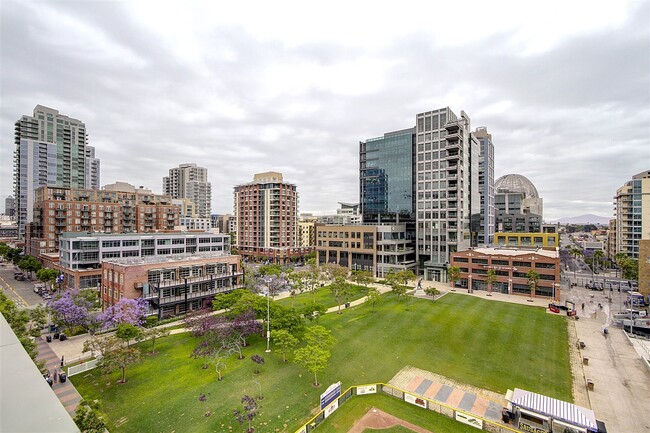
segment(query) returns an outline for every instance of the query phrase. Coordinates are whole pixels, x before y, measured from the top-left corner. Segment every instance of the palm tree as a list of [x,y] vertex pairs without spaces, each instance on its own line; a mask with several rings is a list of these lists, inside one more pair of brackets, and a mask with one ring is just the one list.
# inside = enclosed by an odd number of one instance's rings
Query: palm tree
[[493,284],[497,281],[497,277],[496,272],[494,269],[489,269],[487,272],[485,281],[488,286],[488,291],[487,296],[491,296],[493,287]]
[[[578,257],[583,256],[583,251],[575,247],[573,247],[572,249],[571,247],[570,253],[576,260],[577,262]],[[574,278],[575,280],[576,276],[577,265],[575,269],[574,267]]]
[[540,275],[534,270],[530,270],[526,275],[530,289],[531,297],[528,302],[532,302],[535,295],[535,292]]
[[604,258],[605,255],[603,251],[601,250],[596,250],[593,255],[593,258],[595,262],[595,268],[597,269],[600,262],[600,259]]
[[451,286],[451,290],[455,292],[455,282],[459,280],[461,272],[459,267],[457,266],[451,266],[448,270],[448,278]]

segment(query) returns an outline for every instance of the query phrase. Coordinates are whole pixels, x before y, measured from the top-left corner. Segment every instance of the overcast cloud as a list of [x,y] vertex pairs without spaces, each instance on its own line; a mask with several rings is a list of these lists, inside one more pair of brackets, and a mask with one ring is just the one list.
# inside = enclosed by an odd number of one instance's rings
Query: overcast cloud
[[650,169],[650,10],[648,1],[617,1],[471,2],[320,2],[239,2],[235,5],[220,2],[160,1],[1,1],[0,195],[12,195],[13,123],[24,114],[30,115],[37,103],[86,122],[89,139],[101,161],[101,185],[121,180],[160,192],[169,168],[191,161],[207,168],[212,185],[214,213],[232,213],[232,186],[250,181],[254,173],[275,170],[299,188],[301,212],[333,212],[339,201],[358,202],[358,142],[387,132],[414,126],[416,113],[448,106],[455,112],[467,111],[474,128],[487,125],[496,149],[496,177],[513,172],[529,177],[545,201],[545,220],[591,213],[611,217],[615,190],[637,173]]

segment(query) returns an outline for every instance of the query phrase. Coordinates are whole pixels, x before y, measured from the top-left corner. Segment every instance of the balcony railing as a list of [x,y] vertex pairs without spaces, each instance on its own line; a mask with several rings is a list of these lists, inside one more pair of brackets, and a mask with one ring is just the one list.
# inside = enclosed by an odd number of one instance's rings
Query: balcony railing
[[159,300],[159,305],[163,305],[168,304],[182,302],[186,300],[191,300],[206,297],[213,296],[219,293],[227,292],[238,289],[244,288],[243,284],[230,286],[218,287],[207,290],[190,292],[171,296],[159,296],[159,292],[155,290],[142,298],[150,300],[155,302]]

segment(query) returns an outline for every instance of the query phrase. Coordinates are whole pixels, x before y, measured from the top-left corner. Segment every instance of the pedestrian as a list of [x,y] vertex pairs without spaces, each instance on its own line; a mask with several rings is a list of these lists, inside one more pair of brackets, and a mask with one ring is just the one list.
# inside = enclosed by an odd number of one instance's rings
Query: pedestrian
[[584,311],[585,305],[586,304],[582,303],[582,311]]
[[64,357],[62,354],[61,361],[61,363],[60,364],[62,368],[64,365]]
[[58,372],[56,369],[54,372],[53,378],[53,382],[56,383],[58,382]]
[[53,386],[53,382],[52,378],[48,374],[46,378],[46,381],[49,385],[51,387]]

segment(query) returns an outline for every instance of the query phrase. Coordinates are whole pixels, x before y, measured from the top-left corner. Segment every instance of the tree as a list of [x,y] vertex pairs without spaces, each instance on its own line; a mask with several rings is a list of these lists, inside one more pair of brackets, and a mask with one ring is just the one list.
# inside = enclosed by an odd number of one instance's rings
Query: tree
[[256,366],[261,365],[265,363],[265,361],[263,357],[261,356],[256,354],[256,355],[251,356],[251,361],[255,363],[256,365],[255,374],[259,374],[259,367]]
[[283,362],[287,363],[286,355],[290,350],[298,344],[299,340],[286,330],[282,329],[273,331],[271,335],[274,343],[282,354],[283,358]]
[[45,308],[41,306],[37,306],[29,311],[28,315],[30,320],[28,328],[28,333],[31,337],[36,338],[41,336],[42,330],[46,325],[48,321],[47,312]]
[[530,288],[531,297],[530,301],[532,301],[532,299],[535,295],[535,291],[537,287],[538,281],[540,277],[539,273],[538,273],[534,270],[529,270],[526,275],[528,284]]
[[320,271],[326,281],[334,281],[337,277],[345,279],[349,273],[348,269],[336,264],[332,263],[326,263],[320,267]]
[[306,368],[309,372],[314,373],[314,386],[319,386],[317,373],[323,371],[328,366],[331,355],[330,351],[321,347],[312,345],[309,345],[305,347],[298,349],[294,352],[295,358],[295,362]]
[[323,348],[327,348],[335,344],[336,340],[331,334],[331,331],[324,327],[319,325],[315,325],[307,328],[305,333],[304,338],[308,345]]
[[237,333],[242,342],[243,346],[247,346],[247,338],[252,335],[257,334],[262,332],[262,325],[256,318],[255,312],[253,310],[249,310],[235,317],[235,318],[231,324],[233,331]]
[[236,420],[242,425],[244,421],[248,421],[248,426],[247,433],[254,433],[255,429],[250,425],[257,414],[257,404],[256,400],[252,397],[246,395],[241,399],[241,403],[244,404],[243,411],[236,409],[234,411],[234,415]]
[[309,268],[304,272],[305,286],[306,290],[312,292],[313,296],[313,302],[316,303],[316,292],[321,285],[323,280],[323,276],[317,267],[310,265],[309,264]]
[[403,282],[403,285],[407,285],[409,281],[414,280],[418,277],[417,276],[412,270],[408,269],[403,269],[396,273],[395,276],[399,281]]
[[378,289],[374,287],[371,287],[368,289],[366,301],[370,303],[372,308],[372,312],[374,312],[374,310],[375,304],[381,300],[381,295]]
[[341,314],[341,300],[346,299],[350,296],[351,292],[350,286],[348,282],[342,276],[337,276],[334,280],[329,287],[332,294],[336,300],[338,305],[338,310],[337,314]]
[[119,339],[114,336],[103,338],[94,338],[85,342],[83,349],[84,352],[90,351],[98,354],[97,359],[97,365],[105,374],[109,374],[118,369],[122,372],[121,384],[126,382],[126,371],[127,367],[139,361],[140,357],[140,351],[136,348],[123,346]]
[[361,285],[368,289],[368,285],[374,280],[372,272],[367,270],[353,270],[351,274],[351,278],[356,284]]
[[290,291],[292,298],[292,307],[294,304],[294,299],[296,292],[303,293],[306,288],[306,276],[304,271],[300,271],[296,272],[290,272],[287,276],[291,287]]
[[121,383],[126,383],[126,371],[127,367],[139,361],[140,357],[140,352],[137,348],[131,347],[121,347],[113,351],[108,352],[102,359],[102,363],[104,363],[109,370],[121,369],[122,375]]
[[130,340],[139,340],[142,335],[142,328],[141,328],[129,323],[120,323],[117,325],[117,329],[114,335],[125,343],[127,347],[130,346]]
[[143,333],[143,340],[152,342],[152,350],[149,354],[155,354],[155,344],[157,339],[170,335],[169,329],[164,327],[155,327],[147,329]]
[[300,313],[307,319],[311,321],[318,321],[319,317],[323,315],[327,312],[327,308],[323,305],[319,303],[314,303],[312,304],[306,304],[300,309]]
[[82,297],[77,289],[71,289],[60,294],[47,303],[47,307],[51,313],[53,323],[65,331],[70,331],[76,326],[87,328],[90,319],[90,315],[89,311],[92,306],[84,297]]
[[53,289],[57,278],[59,274],[58,270],[47,268],[42,268],[36,272],[36,278],[40,281],[46,284],[46,287]]
[[[571,247],[570,253],[574,258],[577,261],[578,258],[584,255],[582,250],[579,249],[575,247],[573,247],[572,249]],[[574,278],[576,278],[576,273],[578,267],[579,267],[576,263],[576,265],[574,268]]]
[[599,266],[600,260],[604,258],[605,255],[603,251],[601,250],[595,250],[593,254],[593,258],[595,262],[594,268],[595,266],[596,270]]
[[385,277],[386,282],[391,286],[392,290],[391,290],[398,298],[400,301],[400,297],[406,293],[407,287],[401,284],[403,278],[397,273],[395,273],[391,270]]
[[245,293],[250,293],[246,290],[242,289],[237,289],[227,293],[216,294],[212,302],[212,308],[216,311],[225,310],[230,311],[236,303],[240,300]]
[[429,287],[423,290],[427,296],[432,296],[432,297],[435,302],[435,296],[436,296],[441,293],[440,292],[437,288],[433,287]]
[[82,433],[104,433],[106,430],[106,425],[95,408],[90,406],[85,400],[81,400],[75,411],[74,423],[75,423]]
[[487,272],[485,281],[488,287],[488,296],[491,296],[493,287],[493,285],[497,280],[497,275],[495,270],[490,268]]
[[455,282],[459,280],[460,279],[461,271],[459,267],[457,266],[450,266],[448,270],[448,279],[450,283],[451,289],[453,291],[455,291]]
[[38,353],[37,346],[33,339],[30,335],[30,331],[27,326],[30,320],[30,314],[25,310],[19,310],[12,299],[7,296],[4,292],[0,290],[0,311],[21,343],[23,347],[32,359],[35,360]]
[[35,257],[30,255],[26,255],[18,262],[17,266],[24,271],[28,271],[31,278],[33,272],[36,272],[42,268],[42,265],[39,260]]
[[99,319],[105,326],[110,327],[118,326],[121,324],[129,324],[137,326],[143,325],[145,321],[144,319],[148,310],[148,304],[146,300],[141,298],[134,299],[122,298],[116,304],[109,307],[100,315]]

